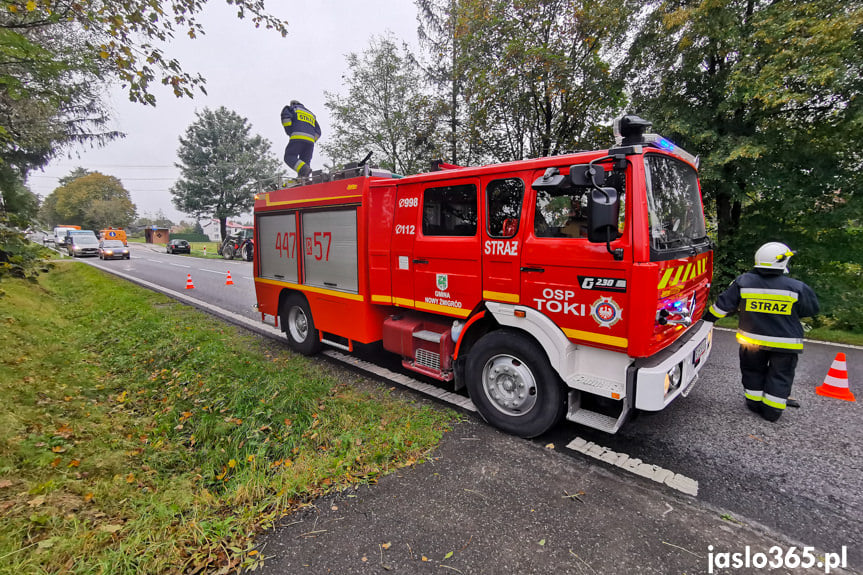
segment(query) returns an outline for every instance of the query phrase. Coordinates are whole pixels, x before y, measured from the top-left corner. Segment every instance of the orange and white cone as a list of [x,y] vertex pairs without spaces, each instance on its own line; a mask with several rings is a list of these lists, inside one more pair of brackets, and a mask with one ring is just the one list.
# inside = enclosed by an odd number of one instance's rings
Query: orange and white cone
[[849,386],[845,354],[842,352],[838,352],[826,377],[823,384],[815,389],[816,394],[854,402],[856,400],[853,394],[850,390]]
[[187,279],[185,289],[194,289],[195,287],[192,280],[191,274],[187,274]]
[[226,284],[224,285],[234,285],[234,283],[232,279],[230,271],[228,271],[227,273]]

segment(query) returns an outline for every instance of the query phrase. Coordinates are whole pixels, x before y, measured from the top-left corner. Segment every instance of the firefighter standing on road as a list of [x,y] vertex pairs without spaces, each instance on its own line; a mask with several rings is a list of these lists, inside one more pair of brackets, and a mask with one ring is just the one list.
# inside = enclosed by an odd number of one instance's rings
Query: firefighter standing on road
[[289,105],[284,107],[281,112],[281,120],[286,134],[290,136],[290,141],[285,150],[284,160],[289,167],[297,172],[300,177],[306,177],[311,174],[310,164],[314,150],[315,143],[321,136],[320,126],[315,116],[298,101],[292,100]]
[[737,277],[705,315],[704,319],[711,322],[736,312],[740,313],[737,339],[740,344],[739,355],[746,406],[770,422],[778,420],[788,403],[798,358],[803,348],[803,331],[799,318],[815,316],[819,311],[818,299],[812,289],[803,282],[786,276],[788,259],[795,254],[783,243],[771,242],[761,246],[755,254],[755,268]]

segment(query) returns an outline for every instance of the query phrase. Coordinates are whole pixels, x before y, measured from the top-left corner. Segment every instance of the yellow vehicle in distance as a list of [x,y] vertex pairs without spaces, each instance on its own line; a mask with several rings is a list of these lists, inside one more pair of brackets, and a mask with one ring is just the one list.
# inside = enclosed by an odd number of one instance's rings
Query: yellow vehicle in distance
[[99,240],[117,240],[122,241],[124,246],[128,246],[128,243],[126,233],[122,228],[114,228],[110,227],[106,229],[100,230],[99,235]]

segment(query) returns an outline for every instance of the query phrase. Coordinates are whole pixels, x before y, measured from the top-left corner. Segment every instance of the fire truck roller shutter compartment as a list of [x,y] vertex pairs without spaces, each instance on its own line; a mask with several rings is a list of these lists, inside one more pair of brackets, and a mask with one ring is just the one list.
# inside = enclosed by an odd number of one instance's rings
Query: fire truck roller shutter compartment
[[265,214],[258,217],[257,222],[259,237],[259,241],[262,246],[275,246],[275,249],[267,249],[259,250],[260,258],[260,277],[294,283],[298,283],[298,255],[301,248],[297,237],[296,212]]
[[303,246],[304,284],[317,287],[358,294],[357,212],[355,208],[304,212],[302,216]]

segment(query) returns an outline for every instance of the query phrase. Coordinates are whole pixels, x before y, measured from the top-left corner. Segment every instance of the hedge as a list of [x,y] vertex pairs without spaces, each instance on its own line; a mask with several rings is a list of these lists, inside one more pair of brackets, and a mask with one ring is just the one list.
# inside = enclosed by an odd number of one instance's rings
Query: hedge
[[194,233],[179,233],[177,234],[170,234],[170,239],[182,239],[191,242],[209,242],[211,241],[206,234]]

